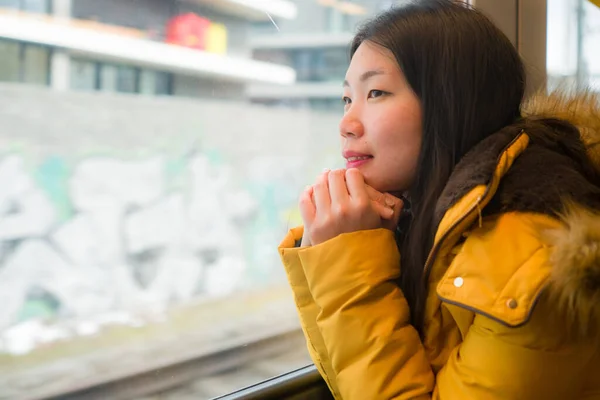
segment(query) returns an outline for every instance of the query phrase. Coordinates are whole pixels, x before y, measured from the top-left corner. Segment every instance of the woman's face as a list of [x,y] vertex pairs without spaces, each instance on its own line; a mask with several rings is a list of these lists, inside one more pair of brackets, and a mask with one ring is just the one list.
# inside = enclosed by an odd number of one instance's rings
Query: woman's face
[[358,168],[363,174],[367,184],[382,192],[402,192],[409,188],[414,178],[421,146],[422,130],[422,117],[420,101],[410,87],[391,52],[387,49],[365,40],[354,54],[347,72],[344,87],[345,112],[340,124],[341,143],[344,157],[347,161],[346,168]]

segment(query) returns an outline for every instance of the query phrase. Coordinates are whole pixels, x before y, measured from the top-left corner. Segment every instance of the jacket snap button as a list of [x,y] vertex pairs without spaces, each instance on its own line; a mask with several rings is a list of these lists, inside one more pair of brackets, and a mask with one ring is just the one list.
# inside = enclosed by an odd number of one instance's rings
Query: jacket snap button
[[506,304],[510,309],[514,309],[517,308],[518,303],[517,302],[515,299],[509,299]]
[[464,283],[464,281],[462,277],[458,277],[454,279],[454,286],[458,288],[462,287]]

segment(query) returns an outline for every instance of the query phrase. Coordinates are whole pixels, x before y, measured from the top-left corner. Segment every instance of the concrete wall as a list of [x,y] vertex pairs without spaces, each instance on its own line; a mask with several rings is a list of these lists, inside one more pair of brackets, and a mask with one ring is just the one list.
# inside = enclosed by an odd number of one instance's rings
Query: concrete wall
[[45,89],[13,85],[0,85],[0,148],[4,149],[0,158],[0,291],[4,303],[0,311],[0,330],[25,319],[42,316],[80,316],[117,309],[154,309],[204,296],[217,296],[283,279],[276,246],[289,226],[299,222],[296,204],[298,193],[325,167],[340,165],[336,115],[266,108],[240,103],[86,93],[60,93]]

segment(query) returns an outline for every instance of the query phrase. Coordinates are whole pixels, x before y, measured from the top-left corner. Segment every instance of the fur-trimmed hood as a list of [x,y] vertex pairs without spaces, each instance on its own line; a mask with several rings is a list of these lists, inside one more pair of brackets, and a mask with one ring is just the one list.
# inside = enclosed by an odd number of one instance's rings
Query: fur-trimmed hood
[[[561,308],[577,327],[587,332],[593,327],[597,329],[600,322],[600,209],[595,206],[600,204],[600,187],[590,193],[597,200],[592,199],[592,204],[580,204],[577,198],[563,199],[565,207],[561,215],[565,228],[548,233],[554,246],[552,261],[551,292],[557,299]],[[547,97],[538,96],[530,101],[525,108],[526,114],[534,118],[557,118],[566,120],[578,128],[589,159],[598,176],[600,176],[600,97],[589,93],[571,97],[561,93],[555,93]]]
[[501,154],[523,131],[529,138],[529,144],[503,177],[494,196],[482,211],[484,216],[514,211],[541,213],[558,218],[564,222],[561,229],[548,233],[548,240],[553,249],[549,294],[556,298],[560,307],[584,333],[590,330],[591,319],[600,330],[600,97],[589,93],[571,96],[561,92],[548,95],[539,95],[532,98],[523,108],[523,119],[491,135],[476,146],[456,166],[436,206],[437,221],[470,190],[478,185],[489,183]]
[[572,96],[558,91],[547,96],[543,95],[535,96],[524,105],[523,110],[523,116],[533,118],[549,118],[562,119],[568,121],[579,129],[583,143],[585,144],[588,156],[600,175],[600,95],[588,92]]

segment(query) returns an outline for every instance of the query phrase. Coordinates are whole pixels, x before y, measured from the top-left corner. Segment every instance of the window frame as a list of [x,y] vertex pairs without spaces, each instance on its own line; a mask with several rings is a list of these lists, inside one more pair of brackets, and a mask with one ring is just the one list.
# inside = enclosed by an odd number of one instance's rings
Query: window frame
[[299,400],[303,399],[312,400],[327,400],[333,398],[325,382],[314,365],[310,365],[259,383],[237,391],[218,397],[212,400],[283,400],[287,399],[292,400]]

